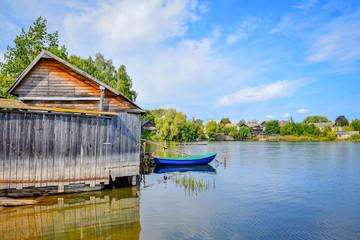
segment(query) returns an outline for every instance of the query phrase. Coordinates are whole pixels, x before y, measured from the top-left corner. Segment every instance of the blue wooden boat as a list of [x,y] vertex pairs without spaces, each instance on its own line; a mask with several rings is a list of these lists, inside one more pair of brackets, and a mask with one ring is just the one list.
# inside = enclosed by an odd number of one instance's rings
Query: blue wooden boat
[[215,158],[216,154],[215,152],[215,154],[201,155],[186,157],[173,157],[169,158],[163,157],[155,157],[154,160],[157,165],[192,165],[207,164],[209,163]]

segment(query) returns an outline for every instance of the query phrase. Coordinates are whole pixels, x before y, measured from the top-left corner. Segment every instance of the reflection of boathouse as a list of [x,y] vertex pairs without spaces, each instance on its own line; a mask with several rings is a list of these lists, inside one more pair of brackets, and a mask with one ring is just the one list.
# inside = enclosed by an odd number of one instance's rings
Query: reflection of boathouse
[[140,116],[144,111],[120,93],[98,80],[47,51],[43,51],[37,57],[20,76],[10,88],[8,93],[18,96],[20,101],[15,101],[0,99],[0,195],[7,195],[26,194],[26,192],[69,192],[100,189],[111,180],[121,177],[128,177],[134,180],[139,173],[140,153],[140,139],[141,123]]
[[136,188],[124,188],[115,190],[108,190],[100,192],[84,193],[73,195],[52,196],[47,198],[44,204],[37,206],[18,207],[13,209],[6,209],[0,216],[0,230],[2,239],[99,239],[139,239],[141,229],[140,220],[140,199],[136,192]]

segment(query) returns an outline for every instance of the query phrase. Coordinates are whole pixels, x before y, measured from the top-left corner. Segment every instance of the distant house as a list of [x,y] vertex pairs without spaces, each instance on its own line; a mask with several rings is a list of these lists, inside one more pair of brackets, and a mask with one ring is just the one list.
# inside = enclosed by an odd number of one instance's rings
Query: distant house
[[151,121],[147,120],[148,121],[142,121],[141,124],[141,131],[143,132],[144,130],[148,130],[150,132],[155,134],[157,133],[157,129],[156,127]]
[[225,125],[223,121],[221,119],[220,124],[220,125],[222,128],[226,126]]
[[324,122],[320,123],[314,123],[314,125],[322,131],[323,131],[325,126],[330,126],[332,130],[332,131],[336,130],[335,128],[336,122]]
[[256,137],[260,135],[264,134],[264,128],[261,124],[255,123],[244,123],[239,127],[248,127],[252,128],[253,136],[257,136]]
[[239,130],[239,128],[238,124],[234,123],[229,123],[224,126],[226,127],[230,127],[228,128],[235,127],[236,127],[237,130]]

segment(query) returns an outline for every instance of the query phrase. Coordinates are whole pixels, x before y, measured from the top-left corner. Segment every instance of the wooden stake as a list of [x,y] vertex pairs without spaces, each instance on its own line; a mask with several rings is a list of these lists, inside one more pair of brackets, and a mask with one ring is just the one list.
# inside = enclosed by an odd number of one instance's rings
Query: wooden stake
[[145,160],[146,146],[146,142],[143,142],[143,165],[145,165]]
[[224,157],[224,166],[226,169],[226,157]]

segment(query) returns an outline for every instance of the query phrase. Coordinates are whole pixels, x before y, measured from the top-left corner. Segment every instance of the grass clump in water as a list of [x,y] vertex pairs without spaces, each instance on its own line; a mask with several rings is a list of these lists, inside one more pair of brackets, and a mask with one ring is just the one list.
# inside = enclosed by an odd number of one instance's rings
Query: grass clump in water
[[207,181],[206,181],[194,178],[189,171],[189,175],[177,176],[174,179],[173,177],[173,181],[177,184],[176,185],[184,188],[185,192],[191,193],[196,195],[202,191],[208,191],[210,188],[211,187],[215,189],[215,177],[212,182],[211,184],[209,180]]

